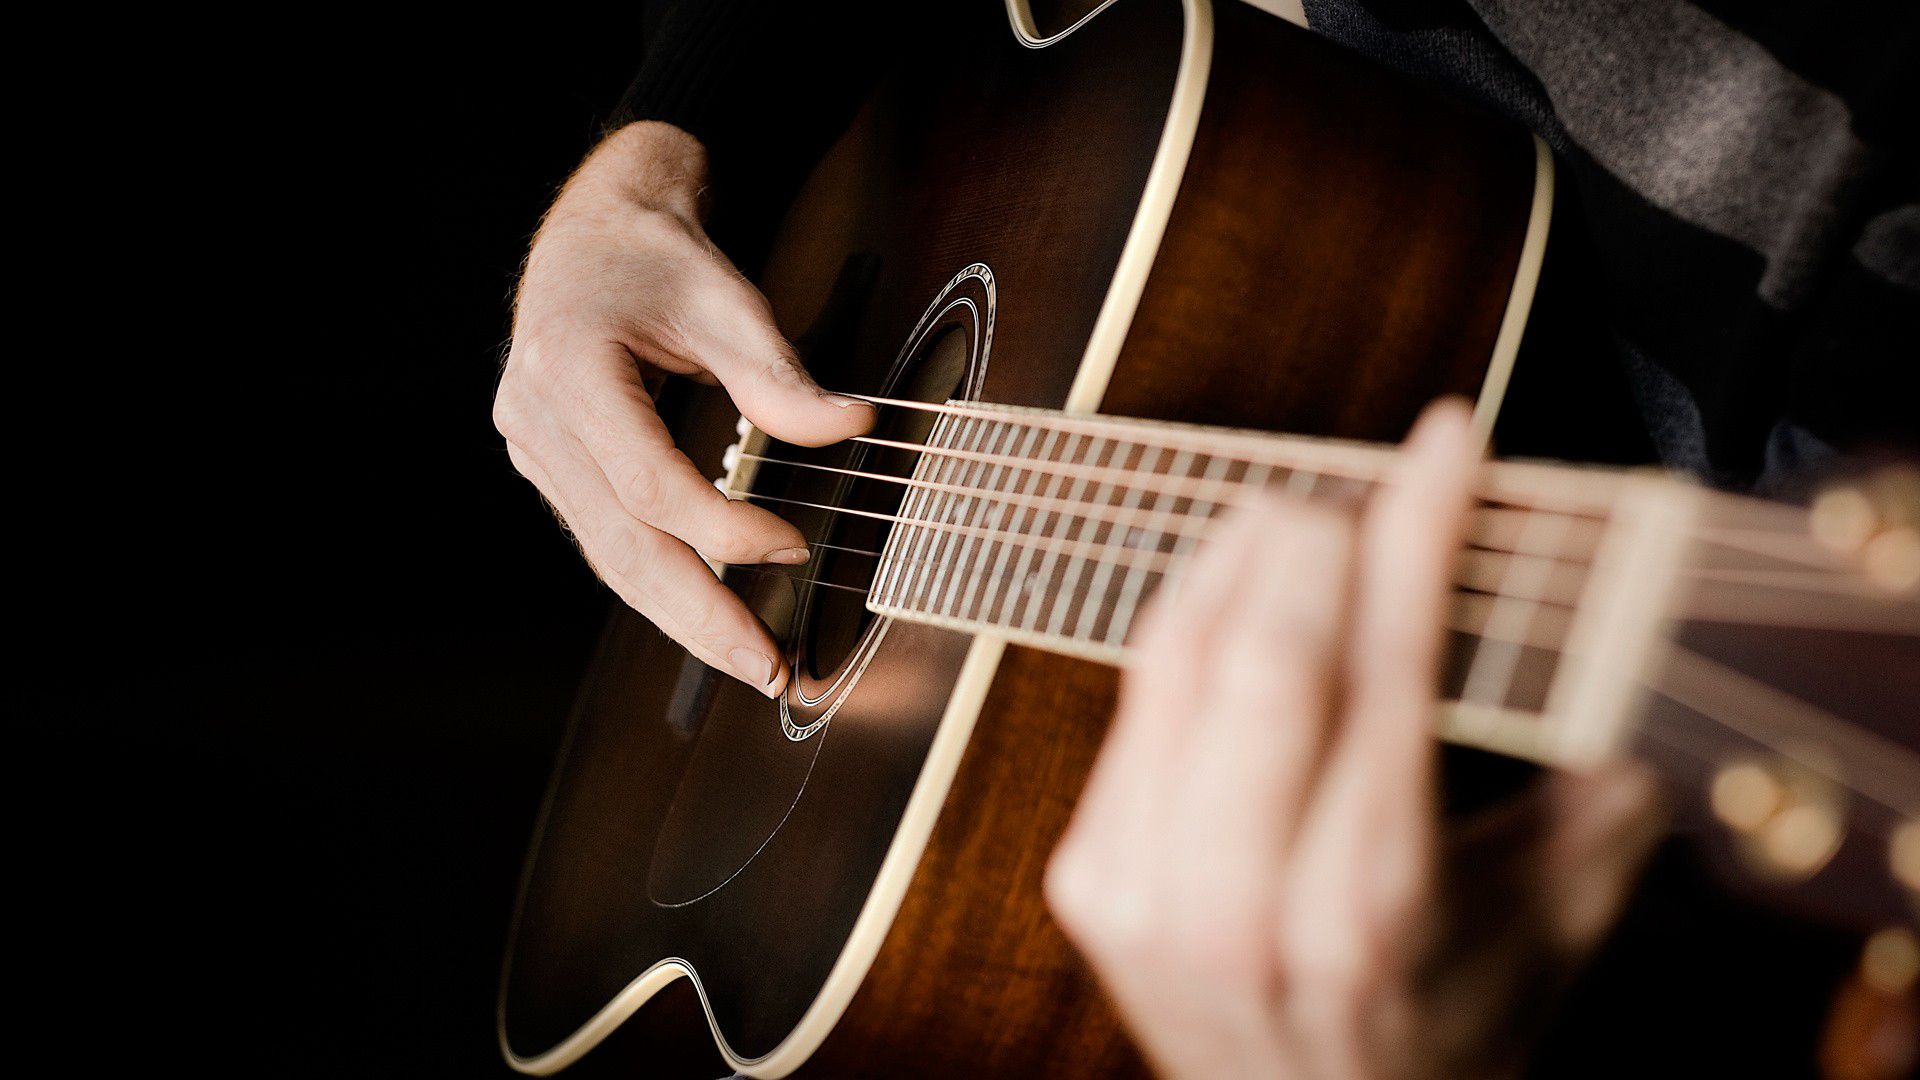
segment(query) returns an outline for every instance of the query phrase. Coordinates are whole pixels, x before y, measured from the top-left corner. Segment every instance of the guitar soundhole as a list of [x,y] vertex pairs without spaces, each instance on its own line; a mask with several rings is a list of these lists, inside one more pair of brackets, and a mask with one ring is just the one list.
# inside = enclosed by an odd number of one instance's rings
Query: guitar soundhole
[[[884,550],[892,523],[863,514],[897,514],[906,489],[900,484],[855,477],[849,484],[841,506],[865,512],[835,514],[818,561],[817,579],[829,587],[816,588],[802,632],[801,671],[806,679],[829,683],[847,663],[870,628],[874,617],[863,601],[880,561],[871,554]],[[972,354],[967,325],[954,324],[936,332],[906,370],[892,397],[942,403],[961,392]],[[885,409],[874,434],[889,441],[925,444],[938,414],[902,409]],[[917,463],[918,453],[895,448],[867,447],[855,469],[887,476],[910,477]]]
[[[854,443],[831,494],[817,501],[834,508],[816,534],[816,555],[786,640],[792,678],[781,700],[781,726],[789,740],[805,740],[820,730],[849,693],[886,635],[886,622],[875,618],[864,606],[890,535],[893,518],[912,489],[897,480],[913,476],[922,455],[917,449]],[[880,397],[936,403],[977,397],[990,353],[996,306],[993,273],[983,264],[972,264],[955,276],[933,301],[912,331],[879,389]],[[925,445],[940,414],[908,408],[882,407],[874,436],[909,447]]]
[[[802,573],[742,573],[730,582],[783,643],[793,675],[779,702],[779,726],[767,724],[766,701],[750,688],[726,678],[684,679],[676,691],[676,713],[704,718],[682,726],[694,745],[655,842],[647,878],[648,896],[656,905],[681,906],[698,902],[727,885],[775,835],[805,790],[828,723],[883,645],[888,624],[866,611],[865,600],[907,488],[891,479],[912,476],[919,462],[920,451],[858,443],[812,449],[770,443],[751,490],[782,500],[796,524],[820,546]],[[994,282],[988,267],[977,263],[962,270],[932,302],[876,388],[883,397],[934,403],[978,397],[991,345],[994,316]],[[882,408],[875,436],[910,447],[924,446],[939,414],[907,408]]]

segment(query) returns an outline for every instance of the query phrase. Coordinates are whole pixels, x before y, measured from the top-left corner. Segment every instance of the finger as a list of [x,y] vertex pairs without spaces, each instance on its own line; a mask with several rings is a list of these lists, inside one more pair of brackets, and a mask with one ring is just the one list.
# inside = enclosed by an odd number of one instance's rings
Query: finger
[[554,413],[572,417],[569,429],[584,447],[629,515],[684,541],[705,556],[724,563],[802,563],[810,556],[805,537],[797,528],[767,510],[723,495],[676,446],[632,357],[619,345],[605,343],[584,351],[578,364],[593,376],[549,391],[557,399],[550,407]]
[[515,465],[559,511],[593,570],[621,599],[708,665],[728,673],[772,698],[783,690],[787,675],[780,653],[764,625],[718,579],[694,551],[679,540],[628,517],[599,471],[579,448],[551,441],[539,459],[511,441],[508,448]]
[[1566,956],[1582,957],[1594,948],[1615,921],[1647,859],[1662,834],[1664,821],[1654,775],[1644,767],[1624,760],[1587,774],[1555,773],[1543,780],[1544,828],[1537,842],[1538,858],[1528,861],[1537,868],[1536,888],[1554,942]]
[[695,292],[695,298],[680,315],[675,340],[681,359],[715,375],[748,420],[777,439],[803,446],[827,445],[862,433],[872,427],[876,414],[873,406],[863,400],[823,390],[805,369],[792,346],[778,330],[766,299],[732,268],[721,264]]
[[1191,875],[1175,875],[1196,888],[1195,902],[1212,903],[1203,893],[1228,885],[1207,867],[1213,863],[1244,879],[1232,885],[1258,892],[1257,898],[1228,890],[1235,900],[1258,900],[1262,919],[1271,907],[1270,885],[1286,845],[1298,826],[1301,808],[1332,714],[1353,550],[1353,528],[1347,514],[1317,506],[1275,502],[1256,511],[1255,544],[1236,569],[1236,587],[1214,634],[1210,704],[1189,723],[1176,804],[1170,814],[1171,848],[1190,864]]
[[1362,1005],[1383,988],[1399,986],[1427,943],[1418,940],[1422,899],[1432,893],[1435,807],[1431,733],[1442,610],[1450,594],[1449,571],[1464,511],[1470,441],[1457,411],[1442,407],[1423,419],[1384,491],[1367,507],[1362,524],[1354,622],[1347,649],[1347,694],[1319,786],[1309,797],[1306,821],[1280,887],[1280,941],[1287,972],[1301,989],[1287,998],[1294,1024],[1328,1034],[1313,1050],[1336,1073],[1353,1057],[1363,1035]]
[[1177,760],[1185,722],[1205,705],[1214,621],[1232,593],[1236,572],[1252,542],[1252,521],[1239,521],[1216,531],[1182,572],[1179,583],[1157,592],[1139,624],[1118,710],[1067,831],[1050,862],[1046,880],[1047,898],[1063,927],[1090,956],[1102,957],[1141,944],[1160,903],[1151,891],[1163,883],[1163,875],[1153,872],[1161,859],[1164,812],[1173,786],[1181,782]]
[[1466,411],[1458,402],[1443,402],[1429,409],[1413,432],[1393,472],[1364,513],[1354,629],[1349,641],[1347,699],[1327,768],[1324,791],[1316,806],[1316,856],[1324,863],[1311,871],[1351,885],[1379,919],[1389,920],[1415,903],[1430,877],[1435,807],[1432,729],[1445,611],[1452,598],[1451,571],[1464,535],[1480,450]]
[[1258,510],[1258,541],[1239,569],[1237,588],[1215,638],[1214,693],[1205,711],[1193,716],[1166,827],[1169,925],[1182,958],[1176,990],[1212,1003],[1241,1043],[1272,1048],[1279,1037],[1271,1013],[1281,974],[1273,913],[1282,861],[1332,713],[1354,534],[1347,514],[1317,506],[1275,503]]
[[1080,817],[1100,821],[1140,820],[1160,814],[1159,800],[1140,790],[1142,782],[1173,783],[1169,756],[1180,752],[1185,719],[1204,710],[1217,681],[1212,677],[1217,625],[1236,587],[1238,569],[1251,554],[1259,523],[1250,515],[1236,515],[1217,527],[1177,578],[1162,587],[1143,612],[1132,642],[1119,709],[1081,802]]
[[[1168,820],[1180,793],[1196,781],[1186,768],[1186,751],[1196,723],[1214,713],[1218,647],[1242,566],[1254,555],[1258,518],[1241,514],[1214,532],[1174,587],[1164,588],[1142,616],[1126,678],[1123,701],[1069,833],[1048,870],[1048,897],[1069,933],[1090,960],[1145,1053],[1165,1075],[1237,1075],[1255,1067],[1275,1049],[1258,967],[1268,956],[1265,928],[1206,903],[1182,902],[1181,837],[1193,832]],[[1228,866],[1206,866],[1207,881],[1245,892]]]

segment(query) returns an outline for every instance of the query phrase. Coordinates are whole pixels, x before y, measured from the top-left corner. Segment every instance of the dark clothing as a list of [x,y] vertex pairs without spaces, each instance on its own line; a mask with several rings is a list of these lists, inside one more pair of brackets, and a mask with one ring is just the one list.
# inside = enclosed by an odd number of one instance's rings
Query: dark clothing
[[1920,414],[1911,372],[1920,356],[1920,184],[1912,115],[1920,56],[1920,7],[1910,2],[1809,4],[1795,0],[1371,0],[1305,0],[1309,23],[1319,33],[1475,99],[1527,126],[1550,144],[1583,214],[1609,324],[1645,423],[1664,460],[1722,486],[1771,488],[1840,449],[1878,441],[1913,442]]
[[[1920,62],[1920,7],[1907,0],[1813,4],[1790,0],[1305,0],[1310,26],[1328,37],[1526,124],[1553,147],[1581,221],[1556,220],[1556,231],[1581,227],[1609,334],[1646,428],[1664,461],[1722,486],[1769,490],[1839,450],[1920,443],[1920,407],[1910,374],[1920,351],[1920,181],[1910,114]],[[893,51],[875,44],[907,32],[936,5],[851,2],[825,15],[822,6],[769,0],[699,0],[670,13],[623,103],[620,119],[661,119],[688,130],[709,147],[717,191],[745,176],[766,196],[716,224],[716,239],[750,261],[791,190],[845,124]]]

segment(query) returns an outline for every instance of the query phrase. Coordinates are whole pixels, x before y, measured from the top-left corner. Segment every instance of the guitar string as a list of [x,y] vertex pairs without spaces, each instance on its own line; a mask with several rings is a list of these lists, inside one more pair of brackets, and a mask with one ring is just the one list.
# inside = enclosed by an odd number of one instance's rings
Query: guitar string
[[[1116,545],[1011,531],[1002,531],[948,522],[912,519],[901,516],[757,493],[727,492],[731,497],[847,514],[931,532],[965,536],[969,535],[1043,552],[1059,553],[1086,550],[1087,554],[1120,567],[1164,574],[1182,559],[1170,552],[1148,551]],[[933,565],[941,560],[925,558],[899,559],[898,566]],[[1124,553],[1122,557],[1108,557],[1107,552]],[[1197,542],[1205,543],[1205,535],[1195,536]],[[1145,555],[1144,559],[1129,556]],[[1469,591],[1484,591],[1476,587]]]
[[[1911,604],[1874,603],[1864,611],[1815,605],[1803,598],[1767,606],[1774,594],[1763,592],[1756,597],[1752,591],[1763,586],[1708,581],[1699,583],[1682,595],[1673,613],[1675,618],[1723,623],[1843,630],[1911,636],[1920,634],[1920,609]],[[1163,574],[1184,556],[1171,552],[1143,552],[1132,548],[1016,532],[999,532],[943,522],[921,520],[770,495],[728,491],[729,496],[846,514],[909,526],[918,531],[920,545],[930,536],[973,533],[1029,553],[1072,551],[1086,544],[1091,554],[1118,567]],[[1504,594],[1472,574],[1467,582],[1454,581],[1461,591],[1498,597]],[[933,564],[932,559],[910,556],[885,560],[895,572]],[[1150,555],[1147,561],[1126,557],[1114,558],[1099,553],[1113,551]],[[1516,554],[1479,550],[1481,559]],[[1546,599],[1560,607],[1572,606],[1552,598],[1526,597],[1535,600]],[[1003,580],[1003,575],[989,574],[990,580]],[[908,607],[902,602],[888,606]]]
[[[1745,715],[1733,714],[1718,704],[1726,694],[1743,689],[1718,671],[1702,669],[1696,663],[1693,679],[1707,686],[1690,691],[1673,685],[1667,678],[1656,677],[1647,688],[1676,703],[1743,744],[1756,743],[1826,774],[1831,780],[1897,814],[1915,814],[1911,798],[1901,799],[1901,794],[1920,789],[1920,756],[1822,709],[1778,691],[1770,692],[1790,701],[1799,718],[1784,716],[1780,705],[1763,705],[1761,711]],[[1708,754],[1689,748],[1671,720],[1664,724],[1642,722],[1635,731],[1711,766],[1730,760],[1725,754]],[[1808,727],[1825,750],[1838,756],[1845,768],[1837,771],[1824,766],[1806,751]],[[770,567],[740,566],[738,572],[794,579],[789,573]],[[864,595],[867,591],[822,580],[811,583]],[[1524,710],[1546,723],[1550,716],[1544,711]],[[1697,655],[1676,645],[1676,651],[1700,661]],[[1464,633],[1473,633],[1456,622],[1449,628]],[[1541,644],[1541,649],[1557,656],[1561,650]],[[1471,702],[1465,693],[1448,701]],[[1471,731],[1455,741],[1473,742]],[[1880,835],[1883,829],[1868,830]]]
[[[1716,723],[1716,726],[1728,729],[1729,733],[1741,735],[1749,739],[1756,739],[1770,745],[1778,745],[1777,740],[1760,738],[1759,732],[1771,726],[1768,722],[1770,718],[1765,714],[1736,721],[1720,714],[1718,710],[1696,701],[1693,706],[1693,712]],[[1816,726],[1843,732],[1853,730],[1846,722],[1822,713],[1822,718]],[[862,590],[829,582],[818,583],[849,592],[864,594]],[[884,553],[870,552],[860,549],[851,553],[871,557],[883,557]],[[810,504],[815,508],[831,512],[846,509],[827,506],[823,504]],[[974,491],[964,488],[957,491],[949,490],[948,495],[974,495]],[[992,536],[993,530],[981,530],[962,527],[951,531],[962,531],[978,533],[985,532]],[[1662,738],[1662,732],[1657,728],[1643,728],[1644,731],[1656,738]],[[1887,760],[1887,756],[1883,753],[1867,759],[1869,763]],[[1875,801],[1896,809],[1886,798],[1876,797]],[[1472,634],[1476,628],[1470,625],[1456,628]],[[1542,647],[1551,654],[1559,652],[1550,645],[1543,643]],[[919,525],[939,527],[940,523],[921,521]],[[745,568],[748,573],[770,572],[755,568]],[[1895,758],[1911,756],[1896,750],[1893,755]],[[897,521],[904,520],[886,515],[873,515]],[[1013,534],[1017,539],[1031,539],[1023,534]],[[1860,755],[1856,753],[1848,753],[1846,757],[1858,759]],[[1472,700],[1472,694],[1462,695],[1462,700]],[[795,575],[782,573],[781,576],[794,578]],[[949,466],[956,463],[948,461]]]
[[[1096,520],[1113,526],[1108,535],[1140,530],[1153,513],[1119,505],[1027,495],[789,460],[754,454],[742,454],[743,459],[941,492],[984,503],[999,503],[1041,509],[1068,518]],[[1682,567],[1680,571],[1706,586],[1739,589],[1788,589],[1846,599],[1883,601],[1899,597],[1880,591],[1851,573]],[[1591,565],[1568,552],[1583,552],[1592,548],[1592,535],[1574,539],[1561,538],[1548,545],[1517,543],[1512,550],[1482,545],[1470,548],[1466,572],[1472,580],[1500,574],[1513,557],[1543,557],[1557,560],[1565,570]],[[1106,544],[1095,547],[1145,553],[1150,559],[1163,555],[1158,545],[1171,537],[1174,541],[1199,537],[1213,520],[1213,516],[1160,510],[1160,520],[1176,519],[1181,527],[1163,528],[1156,520],[1151,547]],[[832,510],[825,504],[728,489],[728,496]],[[1584,518],[1544,511],[1520,511],[1530,520],[1556,517],[1563,525],[1562,535],[1576,523],[1598,526]],[[988,530],[976,535],[990,543],[996,538],[1031,537],[1035,534]],[[1065,543],[1077,549],[1090,542],[1084,538],[1069,540],[1040,537],[1042,549]],[[884,520],[942,530],[945,525],[894,515]],[[1565,593],[1566,581],[1550,580],[1548,587]],[[1107,560],[1118,566],[1139,567],[1144,564]],[[1143,567],[1150,573],[1164,568],[1150,562]],[[844,512],[873,517],[873,513],[840,508]],[[1245,502],[1221,502],[1213,505],[1240,506]],[[1481,591],[1499,592],[1468,581]],[[1174,504],[1189,496],[1173,494]],[[1556,603],[1572,602],[1540,596]],[[907,566],[922,561],[908,559]]]
[[[1049,462],[1016,456],[985,454],[975,451],[956,451],[936,446],[894,443],[862,437],[862,441],[869,441],[879,445],[889,445],[923,455],[932,454],[937,456],[971,458],[974,470],[983,464],[995,464],[1013,467],[1004,472],[1035,472],[1060,471],[1057,466],[1065,464],[1082,472],[1081,479],[1089,479],[1086,467],[1065,463]],[[1719,569],[1700,570],[1700,576],[1708,580],[1718,580],[1736,584],[1778,587],[1818,587],[1829,584],[1828,579],[1837,575],[1828,570],[1815,579],[1803,574],[1795,577],[1783,572]],[[1052,538],[1038,538],[1016,532],[945,526],[935,522],[883,515],[865,515],[921,527],[960,533],[973,537],[986,536],[989,546],[995,538],[1005,539],[1007,543],[1025,546],[1028,540]],[[1742,735],[1749,739],[1757,739],[1757,734],[1749,729],[1758,722],[1763,727],[1769,718],[1766,712],[1734,722],[1700,700],[1690,704],[1682,703],[1693,712],[1714,723],[1716,727],[1734,735]],[[878,403],[920,408],[957,414],[975,413],[977,418],[1023,426],[1034,426],[1016,417],[986,410],[965,410],[948,407],[933,407],[920,403],[897,402],[870,398]],[[977,508],[981,503],[999,501],[1003,503],[1032,506],[1032,502],[1018,498],[1008,499],[995,498],[1006,493],[984,491],[977,489],[956,489],[950,485],[942,485],[948,495],[967,499]],[[1797,699],[1789,697],[1804,712],[1811,711],[1817,718],[1816,727],[1844,731],[1860,732],[1857,727]],[[1895,746],[1889,754],[1884,745],[1878,753],[1866,756],[1863,760],[1868,763],[1895,764],[1907,759],[1920,762],[1920,757]],[[816,584],[865,595],[867,591],[852,587],[815,579],[801,579],[792,574],[752,567],[743,567],[744,571],[751,573],[773,573],[796,580],[811,580]],[[1798,545],[1793,552],[1783,552],[1777,544],[1759,549],[1762,554],[1791,560],[1794,555],[1812,549],[1811,541]],[[1712,530],[1720,535],[1704,538],[1724,542],[1730,539],[1737,545],[1744,538],[1742,530],[1719,526]],[[1672,734],[1655,727],[1643,727],[1642,731],[1649,736],[1682,752],[1687,752],[1685,747],[1673,745]],[[1883,792],[1877,796],[1871,793],[1862,792],[1875,801],[1897,812],[1912,812],[1910,807],[1904,807]],[[1758,534],[1769,540],[1784,540],[1792,543],[1800,541],[1804,535],[1771,530],[1759,530]],[[1100,516],[1082,512],[1102,505],[1082,502],[1072,507],[1072,512],[1058,511],[1062,517],[1070,516],[1085,519]],[[884,558],[884,553],[847,548],[818,541],[817,546],[832,549],[837,548],[853,554],[876,558]],[[807,503],[795,500],[783,500],[831,512],[857,512],[846,508]],[[1821,550],[1816,552],[1816,565],[1823,569],[1833,561],[1830,553]],[[756,456],[760,460],[767,463],[820,468],[801,462],[784,461]],[[873,474],[865,474],[870,478],[887,482],[899,482],[904,478]],[[729,492],[730,496],[767,498],[771,501],[784,501],[750,493]],[[1182,493],[1173,497],[1176,502],[1181,498],[1199,499],[1192,493]],[[1084,538],[1070,544],[1082,550],[1088,548]],[[1112,428],[1095,425],[1096,429],[1111,437]],[[1654,687],[1663,696],[1671,696],[1665,688]],[[1188,535],[1183,530],[1171,534],[1183,539]],[[1140,549],[1122,547],[1118,550],[1136,552]],[[1117,527],[1112,532],[1118,532],[1119,519],[1110,521]],[[1858,752],[1845,754],[1849,757],[1861,758]],[[1547,512],[1529,509],[1529,515]],[[1111,551],[1110,545],[1093,545]],[[1149,440],[1130,440],[1145,445]],[[1296,467],[1289,467],[1296,472],[1308,471]],[[1037,469],[1042,463],[1053,468]],[[1801,719],[1805,724],[1810,718],[1804,714]],[[1510,562],[1506,569],[1510,574],[1513,568]],[[1859,590],[1855,589],[1852,593],[1858,596]],[[1503,595],[1496,591],[1495,597]]]
[[[1103,435],[1137,445],[1192,449],[1205,444],[1217,448],[1200,451],[1217,455],[1223,448],[1229,457],[1294,470],[1308,470],[1370,481],[1388,474],[1400,450],[1393,445],[1335,438],[1213,428],[1200,425],[1099,415],[1075,415],[1034,407],[924,402],[848,393],[876,405],[945,415],[975,417],[1003,423]],[[1487,462],[1493,479],[1525,477],[1530,481],[1563,483],[1571,479],[1605,488],[1616,486],[1625,473],[1542,462],[1494,460]],[[1795,515],[1799,512],[1760,500],[1741,499],[1759,509]],[[1294,454],[1294,463],[1263,458],[1261,452]],[[1252,450],[1253,454],[1231,452],[1243,449]],[[1335,467],[1320,467],[1331,461]]]
[[[1686,708],[1746,735],[1890,809],[1920,816],[1920,755],[1858,724],[1850,724],[1820,707],[1683,646],[1675,645],[1651,683],[1654,690]],[[1822,749],[1844,760],[1846,768],[1837,770],[1823,764],[1818,755],[1796,752],[1798,742],[1805,741],[1810,732],[1823,743]],[[1764,717],[1768,723],[1754,726],[1752,717]],[[1874,791],[1862,786],[1872,780]]]
[[[1000,490],[942,484],[932,481],[743,452],[740,459],[775,465],[959,494],[971,498],[1050,510],[1076,517],[1089,518],[1117,524],[1133,524],[1143,515],[1126,506],[1025,495]],[[1885,593],[1846,569],[1823,571],[1707,567],[1686,567],[1684,572],[1702,579],[1767,587],[1836,592],[1851,596],[1881,598]],[[1569,538],[1562,550],[1569,552],[1589,551],[1603,525],[1586,517],[1568,515],[1568,524],[1588,524],[1590,531]],[[1150,511],[1147,515],[1183,524],[1198,521],[1204,529],[1214,517],[1169,509]],[[1577,562],[1573,555],[1515,547],[1515,554],[1547,556],[1565,562]],[[1177,537],[1195,535],[1183,529],[1169,529],[1156,525],[1150,532]],[[1201,502],[1183,490],[1161,491],[1175,503],[1183,499]],[[1226,481],[1228,489],[1246,491],[1264,488],[1254,485]],[[1221,500],[1214,506],[1244,507],[1248,502]],[[1551,511],[1520,511],[1524,513],[1547,514]],[[1131,484],[1128,490],[1150,490]],[[1008,469],[1012,472],[1037,470]]]
[[[1740,547],[1762,556],[1823,569],[1843,566],[1838,557],[1805,533],[1803,511],[1715,492],[1701,493],[1720,511],[1744,513],[1753,518],[1773,517],[1778,523],[1750,529],[1718,522],[1696,526],[1693,535],[1713,544]],[[928,457],[1008,464],[1092,480],[1138,477],[1133,471],[1073,462],[1023,459],[978,451],[865,436],[854,436],[849,441],[915,453]],[[1607,515],[1609,505],[1559,499],[1557,506],[1575,506],[1575,510],[1549,510],[1552,500],[1503,494],[1496,485],[1484,483],[1480,497],[1489,503],[1538,512],[1559,512],[1597,520]],[[1317,475],[1364,487],[1385,482],[1372,476],[1351,475],[1242,457],[1231,460],[1250,465],[1267,465],[1303,475]],[[1243,485],[1234,481],[1217,481],[1179,487],[1180,496],[1215,502],[1212,492],[1242,491]],[[1490,462],[1486,468],[1494,470],[1513,467],[1509,462]],[[1170,494],[1170,490],[1146,483],[1147,490]]]
[[[1109,545],[1089,545],[1084,541],[1060,541],[1050,537],[1037,538],[1017,533],[1008,534],[997,530],[982,530],[974,527],[945,525],[938,522],[921,521],[916,523],[921,526],[974,535],[986,535],[990,540],[997,537],[1011,537],[1008,542],[1024,544],[1028,540],[1038,539],[1050,541],[1056,549],[1067,546],[1085,549],[1090,546],[1112,550]],[[1763,731],[1766,727],[1768,718],[1764,715],[1746,720],[1744,724],[1730,720],[1709,707],[1702,707],[1696,701],[1694,711],[1723,726],[1752,738],[1757,737],[1753,727],[1757,723]],[[1837,718],[1825,717],[1818,726],[1839,731],[1852,730],[1851,726]],[[1485,626],[1455,624],[1454,629],[1485,638]],[[864,590],[831,582],[821,581],[817,583],[833,588],[864,595]],[[953,490],[954,486],[948,485],[947,495],[973,496],[978,493],[972,489],[961,488]],[[828,512],[845,511],[848,508],[836,508],[821,504],[805,504]],[[884,557],[884,553],[868,552],[864,550],[857,550],[852,553],[869,557]],[[1558,654],[1550,641],[1535,643],[1550,653]],[[1475,695],[1470,691],[1461,695],[1460,701],[1475,701]],[[907,520],[889,515],[869,515],[897,522]],[[1870,764],[1877,761],[1886,761],[1885,754],[1865,759]],[[1884,798],[1875,798],[1883,804],[1897,809],[1893,803]],[[1515,635],[1509,634],[1504,636],[1494,635],[1494,641],[1505,640]],[[1894,758],[1910,756],[1895,750]],[[1508,688],[1503,687],[1500,696],[1503,702]],[[763,572],[755,568],[747,568],[749,572]],[[1847,754],[1851,758],[1859,758],[1859,754]],[[781,574],[786,577],[795,578],[793,574]],[[1502,595],[1497,590],[1495,596],[1496,600]],[[1509,574],[1514,567],[1510,564],[1507,569]],[[1508,679],[1502,681],[1510,682],[1511,674],[1510,668]],[[1531,638],[1530,633],[1518,636]],[[1534,620],[1530,617],[1526,622],[1530,624]],[[1489,694],[1486,699],[1490,701],[1493,695]],[[1476,649],[1476,661],[1480,654]],[[1762,740],[1771,744],[1774,740]],[[1534,603],[1528,607],[1538,607]],[[1568,519],[1561,517],[1563,522]]]
[[[849,393],[876,405],[1019,425],[1097,434],[1144,446],[1185,447],[1208,444],[1230,451],[1236,460],[1300,471],[1311,471],[1372,484],[1387,473],[1398,449],[1385,445],[1329,439],[1233,431],[1103,416],[1075,416],[1025,407],[939,404]],[[1505,502],[1504,488],[1523,488],[1527,506],[1575,505],[1587,514],[1606,513],[1610,500],[1568,500],[1558,489],[1574,481],[1611,492],[1623,474],[1532,462],[1492,461],[1483,480],[1492,489],[1490,501]],[[1701,525],[1699,535],[1714,542],[1739,542],[1742,536],[1758,536],[1781,542],[1759,553],[1786,560],[1807,560],[1824,567],[1835,563],[1835,557],[1800,529],[1803,511],[1758,500],[1707,492],[1721,509],[1735,509],[1754,517],[1771,516],[1778,524],[1756,530],[1713,524]],[[971,456],[973,452],[856,435],[853,441],[939,456]],[[1271,455],[1283,452],[1294,455],[1292,461]]]
[[[1160,509],[1130,507],[1120,504],[1067,499],[968,486],[753,454],[742,453],[740,459],[959,495],[965,498],[1004,503],[1116,524],[1133,524],[1144,518],[1158,517],[1183,525],[1196,521],[1203,532],[1215,515]],[[1119,495],[1138,491],[1158,494],[1175,504],[1182,500],[1219,507],[1242,508],[1252,504],[1249,500],[1207,499],[1177,487],[1156,489],[1145,485],[1129,484],[1110,494]],[[1585,551],[1597,536],[1599,522],[1576,516],[1574,520],[1591,525],[1595,531],[1568,543],[1562,550],[1573,552]],[[1243,492],[1253,489],[1246,484],[1228,481],[1211,481],[1196,477],[1188,478],[1195,484],[1206,484],[1217,490]],[[1152,531],[1163,536],[1187,537],[1198,533],[1156,526]],[[1571,562],[1575,556],[1525,550],[1524,554],[1544,554]],[[1012,469],[1008,472],[1034,471],[1047,476],[1049,469]],[[752,494],[729,491],[733,495]]]

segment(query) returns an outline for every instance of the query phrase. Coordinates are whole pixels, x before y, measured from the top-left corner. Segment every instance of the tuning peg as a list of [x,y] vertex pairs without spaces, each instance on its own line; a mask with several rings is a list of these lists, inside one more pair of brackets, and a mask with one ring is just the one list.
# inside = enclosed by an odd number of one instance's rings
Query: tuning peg
[[1824,490],[1814,499],[1809,519],[1810,532],[1821,545],[1838,554],[1858,560],[1863,574],[1874,584],[1891,592],[1908,592],[1920,587],[1920,469],[1901,464]]
[[1716,817],[1735,830],[1749,834],[1760,828],[1778,811],[1785,796],[1784,787],[1769,769],[1757,762],[1743,761],[1722,767],[1716,774],[1710,790],[1711,807]]
[[1889,844],[1891,869],[1894,878],[1908,891],[1920,897],[1920,821],[1907,821],[1895,830]]
[[1869,937],[1862,951],[1861,973],[1866,982],[1883,993],[1899,995],[1909,993],[1920,980],[1920,943],[1911,931],[1903,927],[1892,927],[1878,932]]
[[743,415],[737,419],[736,426],[736,434],[739,438],[744,439],[748,435],[752,428],[751,422]]
[[1784,759],[1774,762],[1743,760],[1724,765],[1715,775],[1708,794],[1713,813],[1737,837],[1739,849],[1748,860],[1774,876],[1804,880],[1820,870],[1838,850],[1845,833],[1843,807],[1838,788],[1823,776]]
[[1862,554],[1864,572],[1870,581],[1891,592],[1908,592],[1920,587],[1920,530],[1912,526],[1901,526],[1885,530],[1868,542]]
[[1823,546],[1838,554],[1857,555],[1879,527],[1879,513],[1866,492],[1859,487],[1844,485],[1829,488],[1820,492],[1812,504],[1809,523],[1812,534]]

